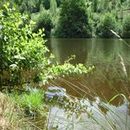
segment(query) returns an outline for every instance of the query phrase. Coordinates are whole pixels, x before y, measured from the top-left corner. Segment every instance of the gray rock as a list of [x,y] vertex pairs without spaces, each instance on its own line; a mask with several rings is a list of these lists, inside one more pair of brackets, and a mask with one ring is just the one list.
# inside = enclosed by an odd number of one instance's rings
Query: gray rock
[[53,86],[55,87],[51,86],[49,87],[48,88],[48,89],[45,93],[45,99],[47,100],[56,99],[60,99],[67,98],[68,97],[66,91],[67,90],[61,87]]

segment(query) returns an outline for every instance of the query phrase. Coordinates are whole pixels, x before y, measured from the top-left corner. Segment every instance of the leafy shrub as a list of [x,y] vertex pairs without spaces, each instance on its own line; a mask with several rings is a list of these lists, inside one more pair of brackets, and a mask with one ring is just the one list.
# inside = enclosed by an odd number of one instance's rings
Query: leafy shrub
[[26,16],[22,15],[13,8],[7,8],[10,6],[5,4],[4,6],[3,4],[3,10],[0,10],[0,14],[1,38],[0,37],[1,43],[1,54],[2,60],[1,58],[2,63],[0,67],[1,69],[2,70],[7,71],[9,72],[11,77],[14,78],[15,76],[11,73],[15,72],[17,75],[18,78],[19,76],[21,71],[24,70],[34,70],[32,69],[38,70],[39,66],[43,63],[45,59],[43,58],[45,54],[47,51],[47,49],[44,44],[45,42],[41,36],[42,36],[42,32],[41,30],[38,34],[32,33],[31,27],[32,23],[29,24],[31,25],[24,25],[24,21],[28,18]]
[[85,0],[65,0],[62,2],[60,16],[59,21],[56,26],[54,35],[57,37],[66,37],[64,38],[68,37],[72,38],[73,37],[81,37],[79,38],[87,37],[91,37],[91,26],[90,28],[88,17],[86,8],[86,4]]
[[129,15],[125,17],[123,21],[123,27],[122,30],[123,28],[122,33],[122,37],[125,38],[130,38],[130,15]]
[[51,16],[49,12],[50,11],[44,10],[41,11],[43,12],[39,12],[39,17],[38,15],[37,19],[34,20],[36,23],[34,27],[33,31],[37,33],[39,30],[39,29],[43,29],[44,27],[45,31],[45,35],[46,37],[50,37],[52,26],[53,28],[53,22],[52,24]]
[[101,37],[102,38],[110,38],[114,37],[114,34],[110,31],[112,30],[116,32],[116,21],[115,17],[111,14],[110,13],[106,13],[106,14],[101,16],[100,21],[100,22],[97,26],[96,32],[97,36]]

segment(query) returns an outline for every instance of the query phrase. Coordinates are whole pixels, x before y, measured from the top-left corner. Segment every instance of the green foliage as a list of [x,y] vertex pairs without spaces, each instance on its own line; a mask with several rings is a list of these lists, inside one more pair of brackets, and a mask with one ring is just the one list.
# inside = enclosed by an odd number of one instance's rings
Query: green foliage
[[50,68],[49,68],[48,72],[52,75],[53,74],[54,75],[53,78],[59,76],[59,75],[64,76],[74,75],[87,73],[91,72],[94,68],[95,67],[88,67],[88,68],[83,65],[84,64],[79,64],[75,65],[75,66],[69,63],[66,63],[62,65],[53,66]]
[[61,6],[61,9],[59,21],[56,27],[55,32],[55,36],[58,37],[65,37],[63,38],[71,37],[69,38],[76,37],[82,37],[80,38],[87,37],[91,37],[91,26],[90,28],[88,17],[86,8],[86,4],[85,0],[64,0]]
[[56,0],[57,2],[57,3],[58,8],[61,4],[63,0]]
[[35,23],[33,31],[37,33],[39,30],[39,29],[43,29],[44,27],[45,31],[45,37],[50,37],[52,26],[53,28],[53,25],[50,13],[48,12],[50,11],[48,11],[44,9],[42,11],[38,13],[38,16],[36,20],[35,18],[35,14],[34,17],[33,15],[34,19],[31,19],[35,21]]
[[53,17],[54,15],[55,17],[57,8],[57,4],[56,0],[50,0],[50,11]]
[[9,4],[4,4],[3,7],[3,11],[1,8],[0,12],[0,16],[1,36],[1,48],[2,52],[1,55],[2,59],[2,63],[0,66],[0,67],[2,71],[7,71],[9,74],[11,79],[9,80],[14,80],[18,78],[21,78],[22,75],[20,73],[24,70],[36,70],[38,71],[41,65],[45,60],[46,59],[42,57],[44,57],[46,52],[48,51],[44,44],[45,42],[42,37],[42,32],[41,30],[38,34],[32,33],[31,27],[33,23],[31,21],[29,25],[24,25],[24,21],[28,20],[27,19],[27,17],[23,15],[22,15],[13,8],[9,8]]
[[[45,8],[46,9],[50,9],[51,5],[51,1],[53,0],[43,0],[43,5]],[[60,5],[62,0],[55,0],[57,4],[58,8]]]
[[[41,11],[40,10],[40,6],[42,5],[45,9],[49,10],[47,9],[50,9],[50,1],[52,0],[11,0],[12,3],[14,3],[19,6],[20,10],[22,11],[20,12],[25,12],[26,11],[30,13],[33,13]],[[59,7],[61,3],[62,0],[56,0],[56,2],[58,6]]]
[[115,17],[111,14],[109,13],[105,13],[107,14],[102,15],[100,19],[100,22],[97,26],[96,32],[97,36],[98,36],[102,38],[110,38],[114,37],[114,34],[110,31],[112,30],[116,32],[116,21]]
[[[22,68],[31,68],[35,67],[40,63],[42,62],[43,53],[46,52],[47,49],[44,48],[44,41],[41,37],[41,35],[42,31],[37,34],[33,34],[31,30],[31,22],[30,25],[24,25],[24,20],[28,19],[27,18],[27,17],[23,15],[23,16],[19,13],[13,8],[8,8],[5,4],[4,6],[4,10],[1,10],[0,15],[1,23],[0,21],[1,29],[1,40],[3,47],[4,54],[3,56],[5,64],[4,63],[3,69],[9,69],[9,66],[13,64],[15,64]],[[38,44],[35,44],[36,43]],[[30,63],[32,64],[29,64]]]
[[95,66],[89,67],[87,67],[82,64],[79,64],[73,65],[69,63],[64,63],[63,65],[57,64],[56,65],[54,64],[46,69],[46,72],[45,69],[43,74],[42,72],[42,78],[43,84],[49,83],[48,82],[48,81],[56,79],[60,77],[73,76],[78,76],[76,75],[80,76],[79,75],[87,74],[92,71],[93,71],[94,67]]
[[97,12],[98,6],[98,0],[92,0],[92,8],[94,12]]
[[44,9],[49,9],[50,7],[50,0],[43,0],[43,6],[46,8]]
[[[77,1],[71,0],[21,0],[11,0],[12,4],[12,5],[16,4],[22,13],[26,13],[30,15],[31,17],[33,13],[37,13],[40,15],[42,8],[47,9],[50,13],[51,17],[47,14],[45,12],[41,14],[41,17],[37,17],[36,22],[38,23],[35,27],[36,33],[39,28],[45,28],[45,33],[48,38],[50,34],[50,29],[52,33],[52,36],[61,37],[66,37],[64,38],[71,37],[82,37],[80,38],[87,37],[91,37],[93,34],[93,37],[97,36],[102,37],[107,37],[107,36],[102,36],[107,34],[109,35],[108,38],[113,37],[113,35],[102,25],[100,24],[106,24],[103,21],[104,18],[101,18],[100,21],[102,21],[97,27],[97,25],[99,22],[96,17],[98,16],[100,17],[105,17],[104,13],[108,14],[107,12],[112,15],[113,18],[111,20],[111,16],[107,19],[106,17],[105,20],[109,25],[109,27],[112,26],[112,30],[114,28],[117,33],[122,34],[119,32],[125,32],[121,29],[124,29],[120,26],[123,24],[120,20],[120,18],[124,18],[129,12],[130,2],[129,3],[130,0],[119,0],[115,1],[111,0],[75,0]],[[4,2],[6,1],[2,0],[0,5],[4,5],[1,3],[6,3]],[[115,27],[113,27],[115,23],[115,17],[116,19],[116,23]],[[43,17],[48,16],[48,18],[43,19],[45,18]],[[114,20],[112,22],[108,22],[112,20]],[[40,23],[46,23],[45,25]],[[53,28],[51,24],[52,22],[53,24]]]
[[122,36],[124,38],[130,38],[130,15],[128,15],[123,19],[123,23]]
[[27,0],[29,1],[25,0],[12,0],[13,2],[14,3],[19,6],[20,12],[21,12],[24,13],[22,12],[34,13],[39,11],[40,9],[41,0]]

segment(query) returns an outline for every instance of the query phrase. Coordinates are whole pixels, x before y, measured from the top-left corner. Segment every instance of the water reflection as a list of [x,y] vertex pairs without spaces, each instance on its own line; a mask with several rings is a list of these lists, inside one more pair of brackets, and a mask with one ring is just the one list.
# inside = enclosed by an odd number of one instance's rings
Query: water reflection
[[77,39],[68,39],[70,40],[66,39],[50,39],[49,41],[50,43],[48,44],[51,44],[51,49],[53,53],[56,57],[58,61],[62,63],[70,57],[72,56],[70,55],[74,55],[76,56],[72,63],[85,63],[86,59],[87,59],[87,55],[91,47],[90,41],[91,42],[92,42],[91,40]]
[[89,60],[90,57],[87,56],[91,55],[91,57],[93,60],[96,56],[96,60],[100,60],[100,56],[99,58],[98,56],[102,55],[104,59],[109,58],[112,56],[118,56],[119,52],[122,55],[126,56],[124,57],[129,57],[130,49],[126,44],[130,44],[128,43],[130,42],[129,40],[125,41],[127,42],[125,45],[125,43],[120,40],[116,39],[57,39],[53,38],[48,40],[48,44],[51,46],[51,50],[55,55],[58,61],[62,63],[66,60],[72,55],[76,55],[76,59],[72,62],[77,63],[84,63]]
[[[53,39],[53,38],[48,40],[48,44],[50,44],[51,48],[51,50],[56,57],[59,62],[62,63],[66,60],[72,55],[76,55],[76,58],[71,62],[74,63],[83,63],[87,65],[95,65],[95,69],[93,73],[88,75],[84,77],[80,77],[80,79],[74,78],[73,79],[69,77],[66,79],[61,80],[56,82],[55,81],[50,85],[64,86],[70,94],[77,96],[82,96],[87,95],[87,97],[93,95],[93,94],[101,97],[107,100],[119,93],[123,93],[127,96],[129,96],[130,94],[130,40],[126,40],[126,42],[122,42],[121,40],[115,39]],[[124,66],[126,70],[128,76],[127,78],[123,68]],[[122,64],[123,61],[123,66]]]

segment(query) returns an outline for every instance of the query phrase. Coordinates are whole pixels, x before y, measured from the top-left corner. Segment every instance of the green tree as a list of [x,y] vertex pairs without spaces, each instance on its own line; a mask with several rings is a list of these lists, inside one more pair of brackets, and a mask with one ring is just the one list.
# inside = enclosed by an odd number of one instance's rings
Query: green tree
[[125,38],[130,38],[130,15],[126,16],[123,20],[122,34],[122,37]]
[[35,24],[33,28],[33,32],[37,32],[36,33],[40,30],[38,29],[43,29],[44,28],[45,29],[44,34],[45,32],[45,37],[50,37],[51,33],[51,30],[53,26],[52,19],[50,14],[48,10],[43,9],[43,10],[38,13],[38,17],[37,18],[35,13],[32,19],[34,22],[35,20]]
[[61,10],[59,18],[59,22],[58,22],[56,27],[54,33],[56,37],[66,37],[64,38],[71,37],[69,38],[77,37],[75,38],[79,37],[82,38],[87,37],[91,37],[91,28],[89,23],[88,16],[86,8],[86,1],[84,0],[64,0],[61,6]]
[[45,9],[49,9],[50,7],[50,0],[43,0],[43,4],[45,8]]
[[28,12],[29,14],[32,13],[38,12],[40,9],[41,0],[27,0],[29,1],[25,0],[11,0],[13,5],[15,3],[23,14],[23,12]]
[[57,3],[58,8],[61,4],[63,0],[56,0],[57,2]]
[[116,20],[114,16],[110,13],[105,13],[107,14],[102,15],[100,19],[100,22],[97,26],[96,30],[96,34],[98,37],[105,38],[110,38],[115,37],[113,33],[110,31],[112,30],[116,32],[116,27],[117,29],[116,24]]
[[56,0],[50,0],[50,12],[53,18],[53,15],[55,18],[57,8],[57,4]]

